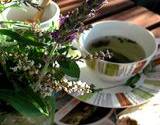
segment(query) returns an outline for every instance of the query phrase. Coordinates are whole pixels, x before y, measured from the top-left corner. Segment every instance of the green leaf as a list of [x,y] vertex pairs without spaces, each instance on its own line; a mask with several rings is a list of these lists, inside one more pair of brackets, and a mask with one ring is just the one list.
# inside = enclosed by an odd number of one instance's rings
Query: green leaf
[[127,80],[128,81],[124,84],[133,88],[134,88],[136,83],[138,82],[141,76],[139,75],[141,74],[136,74],[136,75]]
[[54,75],[55,79],[56,80],[61,80],[64,76],[65,75],[62,69],[60,68],[56,68],[54,69],[55,71]]
[[50,124],[53,125],[54,123],[54,117],[56,109],[56,103],[55,96],[51,95],[53,96],[50,96],[46,97],[46,101],[48,105],[49,112],[50,120]]
[[0,13],[4,11],[3,10],[5,9],[5,6],[2,4],[0,4]]
[[68,49],[68,47],[64,47],[59,49],[58,48],[58,52],[61,54],[67,51]]
[[26,116],[32,117],[33,116],[41,116],[42,114],[40,110],[33,104],[32,100],[31,100],[22,94],[21,96],[21,93],[15,93],[14,91],[10,90],[2,90],[1,88],[0,93],[0,99],[7,102],[14,108],[23,115]]
[[23,34],[23,36],[27,37],[26,38],[34,41],[36,38],[35,34],[33,34],[33,33],[29,31],[25,31]]
[[0,125],[4,125],[2,124],[3,122],[6,118],[8,113],[6,112],[0,112]]
[[80,75],[80,69],[76,62],[72,60],[63,60],[65,61],[60,61],[58,62],[60,66],[60,67],[64,72],[65,74],[71,77],[77,78],[78,79]]
[[43,43],[38,42],[34,41],[33,40],[20,35],[20,34],[17,33],[13,31],[6,29],[0,29],[0,34],[2,35],[6,35],[17,41],[20,45],[28,45],[39,46],[43,46]]
[[44,98],[40,97],[40,94],[35,92],[33,92],[33,90],[29,87],[27,86],[22,88],[22,87],[17,84],[16,86],[16,90],[15,91],[17,95],[20,95],[24,97],[28,100],[38,109],[39,109],[40,112],[45,115],[48,116],[49,114],[47,107],[44,101],[43,102]]
[[17,45],[17,43],[9,42],[1,42],[0,44],[0,48],[4,48]]
[[93,97],[95,94],[96,93],[86,93],[83,95],[78,96],[78,100],[79,99],[83,101],[86,101]]
[[48,115],[48,110],[46,105],[45,102],[44,102],[42,97],[39,97],[41,96],[37,93],[33,92],[33,90],[29,87],[28,86],[25,90],[24,96],[25,96],[27,92],[28,98],[30,98],[30,99],[36,107],[40,110],[42,114],[47,115]]
[[55,96],[51,95],[53,96],[48,96],[47,98],[49,106],[50,106],[50,110],[52,113],[55,112],[56,108],[56,103]]

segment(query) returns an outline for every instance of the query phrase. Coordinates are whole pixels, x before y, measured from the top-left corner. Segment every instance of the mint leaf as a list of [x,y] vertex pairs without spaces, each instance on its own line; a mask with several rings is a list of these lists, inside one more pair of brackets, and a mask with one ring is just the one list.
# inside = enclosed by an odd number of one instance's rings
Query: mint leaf
[[3,91],[1,88],[0,93],[0,99],[7,102],[16,110],[20,113],[25,116],[33,117],[34,116],[39,116],[43,115],[40,108],[36,107],[33,101],[29,99],[26,95],[25,97],[24,94],[19,92],[20,93],[16,93],[12,90],[3,89]]
[[78,79],[80,75],[80,69],[76,62],[71,60],[63,60],[65,61],[60,61],[58,62],[60,66],[60,67],[64,72],[65,74],[71,77],[77,78]]
[[128,79],[126,83],[124,84],[133,88],[134,88],[136,83],[138,82],[141,76],[139,75],[141,74],[136,74],[136,75]]

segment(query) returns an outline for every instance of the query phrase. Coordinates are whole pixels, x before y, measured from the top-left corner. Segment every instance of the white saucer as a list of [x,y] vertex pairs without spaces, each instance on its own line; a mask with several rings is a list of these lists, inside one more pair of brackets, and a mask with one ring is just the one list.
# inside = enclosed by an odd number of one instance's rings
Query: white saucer
[[114,108],[122,108],[134,106],[139,105],[146,102],[147,101],[158,93],[160,89],[160,79],[158,80],[156,79],[146,78],[146,76],[142,74],[140,79],[136,84],[137,87],[136,88],[132,88],[123,84],[119,85],[112,83],[107,82],[102,80],[93,72],[84,64],[86,63],[79,63],[79,64],[81,71],[80,78],[79,80],[88,84],[94,84],[96,88],[94,89],[105,88],[96,92],[83,95],[79,95],[78,93],[72,93],[70,94],[81,101],[97,106],[103,107]]
[[[135,106],[142,104],[146,102],[156,95],[160,92],[160,65],[156,66],[158,68],[154,71],[156,72],[148,73],[147,76],[141,73],[141,77],[137,83],[135,88],[132,88],[123,84],[116,84],[104,81],[101,79],[93,72],[86,66],[86,64],[81,62],[80,64],[79,62],[80,70],[80,79],[79,79],[82,83],[84,82],[90,85],[90,84],[94,84],[96,89],[103,88],[105,88],[100,91],[96,91],[96,92],[83,95],[79,95],[78,93],[71,93],[72,96],[86,103],[97,106],[111,108],[124,108],[128,107]],[[159,59],[160,57],[157,51],[158,57]],[[160,41],[158,38],[156,42]]]

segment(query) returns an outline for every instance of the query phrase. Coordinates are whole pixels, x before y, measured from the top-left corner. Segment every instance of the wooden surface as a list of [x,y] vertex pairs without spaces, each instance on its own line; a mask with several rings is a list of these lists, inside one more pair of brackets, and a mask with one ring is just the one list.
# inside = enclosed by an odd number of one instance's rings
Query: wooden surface
[[59,0],[58,4],[61,9],[61,13],[65,14],[66,13],[69,11],[70,11],[80,6],[81,6],[84,1],[85,0]]
[[86,23],[89,23],[97,21],[104,18],[118,13],[122,11],[126,10],[135,6],[135,3],[131,1],[127,0],[108,0],[109,3],[103,6],[96,12],[96,16],[90,19],[86,20]]
[[154,33],[155,37],[160,37],[160,26],[152,30],[150,30]]
[[[135,3],[130,0],[108,0],[109,3],[101,8],[97,13],[96,11],[96,16],[92,18],[85,20],[85,22],[86,24],[96,22],[94,21],[107,20],[119,20],[128,21],[135,24],[142,26],[149,29],[150,30],[154,33],[156,37],[160,37],[160,15],[157,14],[141,6],[136,5]],[[61,13],[64,14],[65,14],[69,11],[81,6],[85,0],[59,0],[59,2],[58,3],[61,9]]]
[[132,23],[140,25],[144,27],[149,27],[155,24],[160,22],[160,17],[159,15],[152,12],[145,8],[138,6],[135,7],[127,10],[114,15],[110,16],[104,19],[107,20],[119,20],[128,21]]

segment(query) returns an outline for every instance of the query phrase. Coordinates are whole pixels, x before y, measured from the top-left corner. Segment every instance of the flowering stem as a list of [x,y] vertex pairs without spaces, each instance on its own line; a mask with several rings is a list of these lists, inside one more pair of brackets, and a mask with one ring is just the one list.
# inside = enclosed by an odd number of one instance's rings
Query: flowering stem
[[50,124],[53,125],[54,125],[55,112],[50,111]]
[[56,42],[53,46],[53,48],[51,50],[49,54],[49,58],[47,62],[45,64],[41,71],[41,74],[39,78],[37,83],[39,84],[40,83],[47,72],[47,71],[49,64],[49,63],[52,58],[53,54],[58,46],[58,44]]

